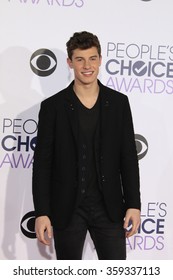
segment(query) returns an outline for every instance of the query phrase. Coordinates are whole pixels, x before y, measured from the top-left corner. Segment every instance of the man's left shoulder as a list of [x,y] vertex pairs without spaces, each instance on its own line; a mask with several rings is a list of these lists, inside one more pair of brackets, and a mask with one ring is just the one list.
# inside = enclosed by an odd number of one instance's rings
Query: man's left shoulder
[[109,98],[113,100],[119,100],[123,102],[124,101],[128,99],[128,98],[125,94],[118,91],[114,89],[108,87],[104,85],[100,82],[99,83],[100,89],[102,93],[103,94],[108,98]]

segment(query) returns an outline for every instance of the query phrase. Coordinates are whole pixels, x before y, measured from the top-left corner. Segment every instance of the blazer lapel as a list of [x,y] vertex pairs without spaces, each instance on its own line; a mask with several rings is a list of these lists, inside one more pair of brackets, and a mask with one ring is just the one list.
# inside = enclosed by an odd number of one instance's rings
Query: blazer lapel
[[101,130],[100,132],[102,141],[104,139],[104,135],[106,135],[107,127],[108,116],[110,104],[108,95],[107,94],[102,85],[100,85],[100,102],[101,100],[100,104],[101,108],[100,106],[100,114],[101,112],[100,116],[101,120],[100,118],[100,126]]
[[76,141],[78,140],[78,123],[77,110],[77,106],[73,90],[73,81],[66,90],[65,99],[65,106],[69,120],[69,122],[71,126],[73,135]]

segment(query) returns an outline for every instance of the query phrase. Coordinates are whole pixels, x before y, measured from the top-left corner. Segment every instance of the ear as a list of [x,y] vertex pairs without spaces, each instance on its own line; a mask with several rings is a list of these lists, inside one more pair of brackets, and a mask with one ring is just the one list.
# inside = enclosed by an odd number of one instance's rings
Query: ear
[[72,62],[70,58],[67,58],[67,63],[72,70],[73,66]]

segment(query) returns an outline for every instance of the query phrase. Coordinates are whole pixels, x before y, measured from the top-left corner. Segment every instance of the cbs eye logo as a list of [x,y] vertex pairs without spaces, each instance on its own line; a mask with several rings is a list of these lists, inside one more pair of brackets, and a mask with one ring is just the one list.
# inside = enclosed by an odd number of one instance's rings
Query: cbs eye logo
[[35,227],[35,213],[36,212],[32,211],[24,215],[24,216],[21,221],[20,226],[22,232],[26,237],[31,238],[36,238]]
[[138,158],[140,161],[143,157],[144,158],[148,151],[148,143],[146,139],[141,135],[137,134],[135,134],[135,139],[137,152]]
[[32,70],[35,74],[39,76],[44,77],[51,75],[55,70],[57,65],[57,59],[54,53],[51,51],[47,49],[39,49],[32,54],[30,61],[30,66]]

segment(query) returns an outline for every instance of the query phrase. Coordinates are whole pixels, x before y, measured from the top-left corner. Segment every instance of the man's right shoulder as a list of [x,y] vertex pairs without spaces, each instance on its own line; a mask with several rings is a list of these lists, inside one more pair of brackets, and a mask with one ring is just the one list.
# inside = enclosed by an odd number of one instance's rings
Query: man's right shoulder
[[69,90],[69,86],[67,86],[67,87],[49,97],[45,99],[41,102],[41,106],[47,107],[48,105],[48,107],[51,106],[51,107],[53,106],[54,108],[55,104],[57,106],[58,104],[62,104],[62,103],[64,100],[64,98],[66,94]]

